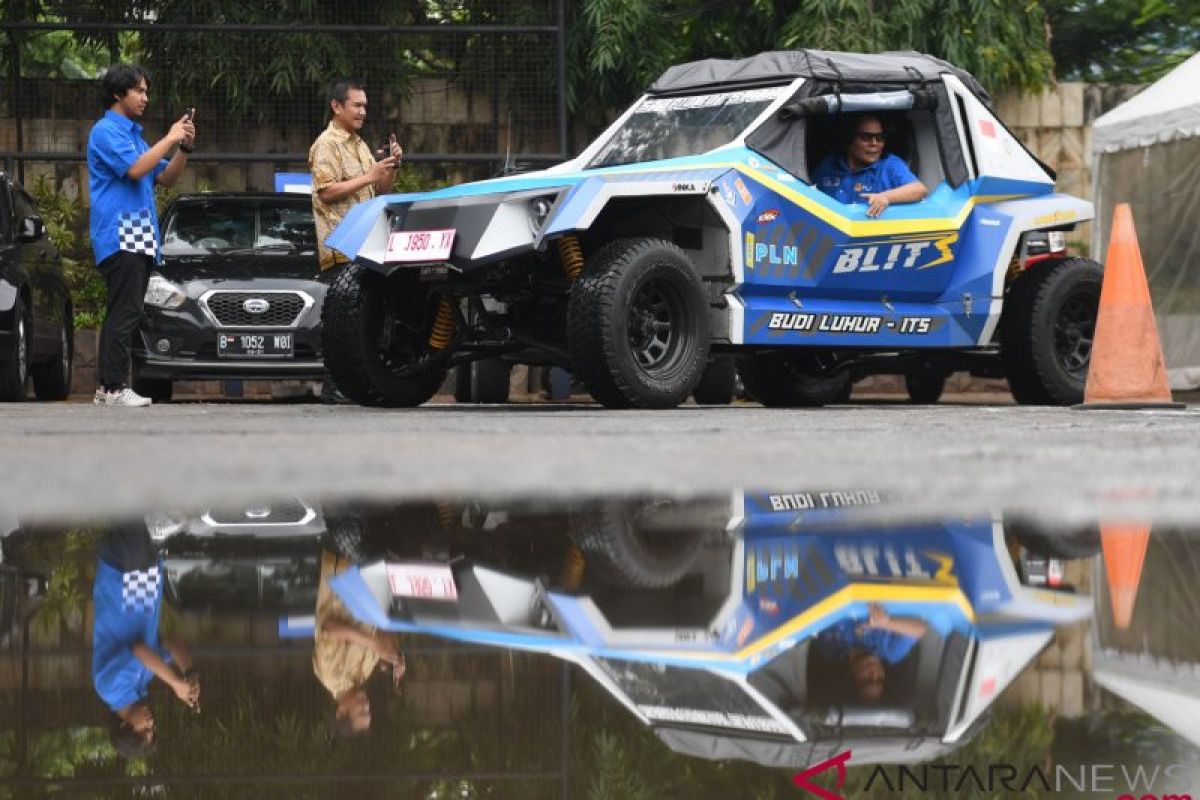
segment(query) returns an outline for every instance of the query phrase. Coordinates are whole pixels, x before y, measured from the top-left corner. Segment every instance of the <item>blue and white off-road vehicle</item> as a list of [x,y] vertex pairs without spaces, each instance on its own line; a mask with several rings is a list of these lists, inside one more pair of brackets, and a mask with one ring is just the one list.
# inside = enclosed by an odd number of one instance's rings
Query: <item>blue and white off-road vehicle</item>
[[[879,371],[905,374],[914,399],[935,400],[951,370],[1008,379],[1018,402],[1073,403],[1082,399],[1101,281],[1099,265],[1066,255],[1064,231],[1094,216],[1091,203],[1054,192],[1054,173],[1026,149],[991,111],[987,94],[970,75],[936,58],[915,53],[855,54],[800,50],[768,53],[737,61],[708,60],[672,67],[581,156],[550,169],[424,193],[382,196],[355,208],[327,241],[351,259],[328,293],[323,312],[325,365],[345,394],[364,405],[414,406],[429,400],[452,365],[499,359],[566,366],[608,407],[673,407],[689,397],[711,402],[728,390],[734,356],[748,392],[767,406],[818,405],[845,397],[853,379]],[[867,217],[867,206],[842,204],[812,185],[811,174],[822,158],[841,149],[836,133],[848,112],[873,111],[885,124],[888,152],[902,158],[930,191],[926,200]]]

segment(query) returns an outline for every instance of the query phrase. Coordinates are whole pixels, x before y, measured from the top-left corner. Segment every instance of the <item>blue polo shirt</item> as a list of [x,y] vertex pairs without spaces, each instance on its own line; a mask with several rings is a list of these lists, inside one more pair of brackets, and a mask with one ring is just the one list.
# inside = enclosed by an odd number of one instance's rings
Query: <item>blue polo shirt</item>
[[91,207],[90,212],[90,231],[95,261],[99,263],[120,250],[145,254],[158,259],[159,232],[154,189],[156,176],[168,165],[165,159],[138,181],[127,176],[129,169],[150,147],[141,136],[143,126],[109,109],[95,124],[88,137],[87,156]]
[[849,619],[842,621],[823,631],[817,636],[815,645],[822,656],[830,660],[839,660],[845,657],[853,647],[860,647],[870,651],[879,657],[885,663],[894,664],[902,660],[910,653],[917,642],[917,638],[878,628],[866,628],[860,632],[857,628],[865,621]]
[[95,691],[114,713],[146,697],[154,674],[133,654],[132,647],[140,642],[158,653],[168,663],[172,663],[169,654],[159,641],[158,633],[162,604],[162,587],[161,564],[146,570],[122,572],[100,559],[98,564],[93,590],[94,611],[92,672]]
[[829,155],[820,162],[813,174],[813,184],[822,191],[844,204],[866,204],[866,200],[860,196],[865,193],[877,193],[911,183],[918,180],[902,159],[894,155],[886,154],[876,162],[856,171],[850,169],[844,155],[840,156]]

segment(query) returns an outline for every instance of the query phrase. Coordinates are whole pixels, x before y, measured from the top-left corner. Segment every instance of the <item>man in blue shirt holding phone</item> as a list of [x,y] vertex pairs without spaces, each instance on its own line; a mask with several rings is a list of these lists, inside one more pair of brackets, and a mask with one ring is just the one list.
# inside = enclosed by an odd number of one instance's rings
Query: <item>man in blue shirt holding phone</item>
[[[115,64],[102,77],[104,114],[91,129],[87,147],[90,199],[90,230],[95,261],[108,286],[107,312],[100,334],[95,404],[119,406],[146,406],[152,402],[128,388],[132,338],[142,313],[143,299],[151,270],[160,261],[158,224],[154,185],[172,186],[182,173],[196,132],[190,111],[171,126],[169,133],[151,147],[141,136],[143,128],[138,123],[148,104],[148,73],[137,65]],[[178,145],[169,162],[166,156]]]

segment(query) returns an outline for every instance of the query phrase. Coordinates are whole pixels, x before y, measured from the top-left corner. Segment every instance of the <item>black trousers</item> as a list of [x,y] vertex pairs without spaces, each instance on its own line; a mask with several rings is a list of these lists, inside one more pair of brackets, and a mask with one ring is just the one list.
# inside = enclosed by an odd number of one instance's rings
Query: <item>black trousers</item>
[[121,250],[100,262],[97,267],[107,283],[107,307],[106,316],[100,332],[97,363],[97,384],[112,389],[127,383],[130,369],[132,342],[143,312],[143,302],[149,276],[154,264],[153,257]]

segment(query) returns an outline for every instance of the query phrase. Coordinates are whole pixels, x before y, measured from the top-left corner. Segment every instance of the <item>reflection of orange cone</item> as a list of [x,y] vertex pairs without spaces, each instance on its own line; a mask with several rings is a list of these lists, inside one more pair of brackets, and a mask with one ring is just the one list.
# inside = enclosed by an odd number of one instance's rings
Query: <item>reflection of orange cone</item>
[[1115,206],[1097,320],[1083,405],[1076,408],[1184,408],[1183,404],[1173,403],[1145,274],[1129,204],[1123,203]]
[[1130,625],[1151,528],[1151,524],[1103,524],[1101,528],[1102,547],[1114,623],[1119,629],[1127,629]]

